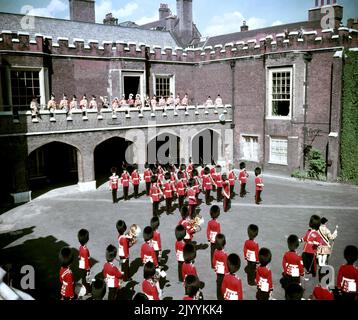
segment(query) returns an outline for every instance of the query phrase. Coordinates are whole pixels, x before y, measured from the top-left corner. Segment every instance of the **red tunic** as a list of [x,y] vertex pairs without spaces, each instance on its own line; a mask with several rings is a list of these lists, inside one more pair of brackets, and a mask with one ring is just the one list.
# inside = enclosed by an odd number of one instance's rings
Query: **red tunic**
[[217,173],[213,178],[217,187],[220,187],[218,188],[222,187],[222,183],[223,183],[222,179],[222,175],[219,173]]
[[235,184],[236,177],[234,173],[235,172],[231,170],[230,172],[229,170],[228,178],[230,185],[230,186],[234,186]]
[[79,249],[79,269],[88,270],[90,270],[90,260],[89,262],[90,254],[88,249],[85,245],[83,246],[81,245]]
[[185,196],[185,189],[184,182],[181,180],[180,180],[176,183],[176,187],[178,196]]
[[223,189],[223,196],[227,198],[228,199],[230,199],[230,184],[228,180],[224,181],[223,181],[222,185]]
[[187,172],[189,177],[192,178],[193,165],[191,164],[189,164],[186,169]]
[[165,199],[171,199],[173,196],[173,188],[171,184],[171,182],[166,181],[163,186],[164,195]]
[[287,251],[284,255],[283,257],[282,264],[284,274],[289,275],[287,276],[295,277],[304,276],[304,268],[302,258],[296,252],[292,251]]
[[156,184],[152,184],[152,186],[150,190],[150,196],[153,202],[158,202],[160,201],[161,191],[158,185]]
[[196,195],[196,191],[194,187],[190,188],[189,187],[187,194],[189,205],[196,205],[197,203]]
[[259,245],[253,240],[246,240],[244,244],[244,258],[248,261],[254,262],[258,262]]
[[141,247],[141,259],[143,264],[144,264],[150,261],[154,263],[155,267],[158,267],[158,263],[157,258],[155,253],[154,248],[147,243],[143,243]]
[[196,231],[191,228],[191,227],[188,219],[181,219],[178,224],[178,225],[182,225],[184,226],[186,230],[186,234],[185,239],[189,239],[191,240],[193,239],[193,235],[195,232]]
[[240,170],[239,176],[239,180],[241,184],[246,183],[247,183],[247,174],[246,169],[242,169],[244,170]]
[[263,183],[262,178],[261,178],[258,176],[256,177],[255,178],[256,191],[262,191],[263,189],[263,187],[258,185]]
[[212,188],[212,180],[210,176],[211,175],[204,175],[203,178],[203,188],[206,190],[211,190]]
[[111,190],[117,190],[118,188],[119,176],[117,175],[112,175],[109,179],[109,186]]
[[324,245],[324,242],[321,237],[318,231],[314,230],[308,230],[306,234],[303,239],[305,243],[303,251],[307,253],[315,254],[317,252],[317,248],[320,244]]
[[223,250],[221,250],[215,249],[213,257],[213,265],[215,268],[215,272],[218,274],[225,274],[229,272],[227,265],[227,257],[228,257],[227,253]]
[[357,295],[358,293],[357,286],[358,288],[358,268],[353,265],[352,265],[344,264],[346,265],[341,265],[338,272],[337,281],[337,288],[341,290],[345,293],[348,293],[353,295]]
[[319,285],[318,285],[314,288],[313,293],[313,297],[317,300],[334,300],[334,296],[332,292],[327,289],[324,288]]
[[182,268],[182,275],[184,282],[187,275],[193,275],[197,276],[197,271],[193,263],[190,263],[184,262]]
[[127,237],[123,235],[119,235],[118,238],[118,256],[123,258],[128,258],[129,256],[129,246],[128,239]]
[[123,276],[123,275],[119,269],[111,262],[106,262],[104,265],[103,270],[103,274],[108,287],[109,288],[119,288],[120,284],[120,281],[119,281]]
[[140,181],[140,176],[138,172],[137,171],[133,171],[131,175],[131,177],[133,185],[139,185]]
[[156,231],[153,232],[152,245],[154,250],[156,251],[160,251],[162,250],[161,239],[160,232],[156,230]]
[[151,178],[153,174],[151,170],[149,169],[145,169],[144,174],[144,179],[146,183],[150,183],[151,182]]
[[176,255],[177,261],[179,261],[184,262],[183,251],[185,244],[185,242],[183,241],[176,241],[175,246]]
[[273,290],[272,277],[272,273],[270,269],[266,267],[259,266],[257,269],[256,276],[256,282],[258,289],[259,289],[264,292],[268,292]]
[[215,238],[218,233],[221,233],[221,230],[220,223],[217,222],[217,220],[213,219],[208,222],[206,233],[208,241],[212,242],[210,243],[215,243]]
[[149,300],[160,300],[157,287],[153,280],[150,279],[148,280],[145,279],[142,283],[142,289],[143,293],[147,296]]
[[73,274],[70,268],[68,267],[61,267],[59,275],[60,276],[61,288],[61,296],[65,298],[73,298],[74,296],[74,281]]
[[221,291],[225,300],[243,300],[243,292],[241,279],[233,274],[231,274],[227,273],[224,277],[222,284]]
[[195,300],[193,298],[188,296],[184,296],[182,300]]
[[122,173],[121,178],[121,182],[123,187],[128,187],[129,185],[130,177],[128,173],[127,172],[123,172],[125,173]]

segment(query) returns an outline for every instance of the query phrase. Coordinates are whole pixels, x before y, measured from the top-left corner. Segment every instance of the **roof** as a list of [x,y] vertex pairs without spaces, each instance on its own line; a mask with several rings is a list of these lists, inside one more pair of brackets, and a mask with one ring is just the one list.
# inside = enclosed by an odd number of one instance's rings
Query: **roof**
[[288,29],[288,32],[300,30],[302,28],[306,31],[321,29],[320,21],[306,21],[302,22],[299,22],[281,25],[252,30],[221,35],[212,37],[208,37],[206,41],[201,42],[196,46],[200,47],[207,46],[224,45],[228,43],[234,42],[241,41],[264,38],[269,35],[273,35],[284,32],[284,30]]
[[27,28],[26,24],[21,22],[25,15],[20,14],[4,13],[0,12],[0,30],[9,30],[15,32],[28,32],[31,38],[35,38],[35,34],[40,34],[44,36],[51,36],[54,42],[57,38],[66,37],[71,43],[75,39],[82,39],[87,43],[92,39],[100,42],[105,41],[118,41],[139,43],[143,43],[149,46],[159,45],[163,48],[167,46],[175,48],[178,44],[170,32],[166,31],[147,30],[139,27],[126,27],[115,25],[107,25],[95,23],[80,22],[68,20],[43,17],[34,17],[34,28]]

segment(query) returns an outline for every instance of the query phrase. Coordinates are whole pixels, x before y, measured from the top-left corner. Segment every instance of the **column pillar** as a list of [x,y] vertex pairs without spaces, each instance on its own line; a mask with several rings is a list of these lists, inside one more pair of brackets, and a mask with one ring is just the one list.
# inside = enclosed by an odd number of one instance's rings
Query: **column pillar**
[[78,181],[79,192],[80,191],[84,191],[82,192],[96,190],[96,183],[94,171],[94,156],[93,152],[87,151],[88,150],[81,152],[79,149],[77,152],[78,174],[79,183]]

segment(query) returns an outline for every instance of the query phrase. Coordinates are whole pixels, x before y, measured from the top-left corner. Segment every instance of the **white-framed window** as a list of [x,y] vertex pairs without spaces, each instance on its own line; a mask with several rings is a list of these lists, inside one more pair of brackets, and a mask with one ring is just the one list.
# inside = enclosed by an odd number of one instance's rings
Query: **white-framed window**
[[259,158],[259,151],[258,136],[254,136],[242,135],[241,138],[241,158],[244,160],[258,162]]
[[153,75],[153,91],[156,96],[159,97],[163,96],[166,99],[172,94],[175,99],[175,77],[172,75],[157,74]]
[[269,68],[268,87],[268,112],[267,116],[270,118],[287,119],[291,119],[292,111],[292,99],[293,71],[293,67],[287,67],[283,68]]
[[277,138],[271,137],[270,140],[270,160],[269,162],[273,164],[287,165],[288,164],[287,159],[288,139],[286,138]]

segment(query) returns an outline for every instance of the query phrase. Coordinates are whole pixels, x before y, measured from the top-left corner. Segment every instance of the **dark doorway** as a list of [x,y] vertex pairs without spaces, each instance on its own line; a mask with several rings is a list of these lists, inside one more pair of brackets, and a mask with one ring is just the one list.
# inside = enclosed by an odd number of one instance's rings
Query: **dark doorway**
[[147,152],[147,160],[149,164],[154,164],[158,161],[162,165],[172,164],[179,165],[180,163],[180,137],[167,133],[163,133],[153,139],[148,143]]
[[135,95],[138,93],[139,94],[141,94],[140,89],[140,77],[138,76],[125,76],[123,77],[124,83],[124,90],[125,98],[128,99],[130,94],[133,94],[133,99],[135,99]]
[[29,183],[33,198],[48,191],[53,189],[70,185],[77,184],[78,182],[77,155],[77,150],[75,147],[59,142],[52,142],[37,149],[30,154],[28,158]]
[[192,160],[194,164],[212,164],[217,163],[218,159],[219,151],[219,134],[213,130],[207,129],[194,136],[192,140]]
[[111,174],[111,168],[116,166],[118,175],[122,172],[122,164],[127,163],[125,158],[127,148],[133,143],[131,142],[119,137],[114,137],[110,139],[105,141],[97,146],[94,152],[95,173],[95,177],[96,181],[98,187],[108,180],[108,179]]

